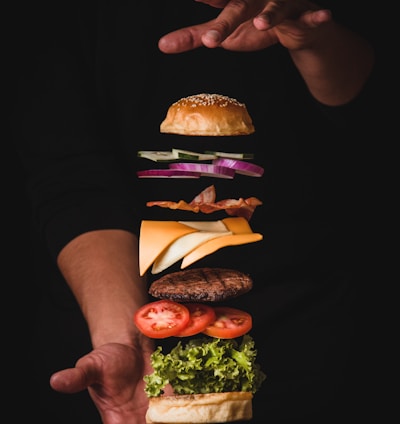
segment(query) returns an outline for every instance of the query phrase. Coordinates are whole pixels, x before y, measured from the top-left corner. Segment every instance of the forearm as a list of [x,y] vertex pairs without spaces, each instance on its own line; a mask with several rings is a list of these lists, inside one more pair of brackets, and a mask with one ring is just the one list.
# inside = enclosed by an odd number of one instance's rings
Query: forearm
[[334,22],[330,22],[321,36],[307,48],[289,51],[292,58],[313,97],[322,103],[331,106],[336,106],[345,104],[352,100],[362,89],[370,74],[374,64],[374,51],[371,45],[365,39]]
[[89,232],[81,235],[69,242],[61,251],[58,257],[58,265],[80,306],[89,327],[92,340],[93,347],[97,347],[105,343],[115,342],[131,345],[136,337],[142,337],[138,332],[133,322],[133,315],[135,310],[147,301],[147,294],[145,280],[139,276],[138,263],[138,245],[136,236],[129,232],[120,230],[102,230]]

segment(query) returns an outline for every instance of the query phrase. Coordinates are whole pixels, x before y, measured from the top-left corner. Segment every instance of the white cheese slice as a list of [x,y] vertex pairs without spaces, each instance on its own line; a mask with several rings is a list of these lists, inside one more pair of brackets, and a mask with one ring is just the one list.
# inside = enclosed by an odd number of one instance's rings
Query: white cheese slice
[[232,232],[226,230],[224,225],[224,231],[213,232],[205,231],[200,231],[184,235],[169,245],[156,259],[153,264],[151,272],[153,274],[160,273],[184,257],[192,251],[208,241],[217,238],[227,236],[232,234]]
[[187,226],[191,228],[196,229],[200,231],[217,232],[221,232],[228,231],[227,227],[222,220],[218,220],[220,221],[178,221],[179,223]]

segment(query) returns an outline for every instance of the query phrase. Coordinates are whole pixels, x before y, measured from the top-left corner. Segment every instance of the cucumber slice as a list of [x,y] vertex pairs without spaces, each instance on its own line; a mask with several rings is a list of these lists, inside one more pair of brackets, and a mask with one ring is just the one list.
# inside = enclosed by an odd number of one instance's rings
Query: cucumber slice
[[139,156],[137,157],[145,158],[151,160],[155,162],[169,162],[174,161],[178,158],[170,151],[138,151],[137,155]]
[[184,159],[198,161],[208,160],[212,160],[216,158],[216,154],[206,153],[200,153],[186,150],[178,149],[172,149],[173,154],[177,157],[175,158]]
[[212,154],[218,157],[230,158],[235,159],[240,159],[249,160],[254,159],[254,154],[252,153],[241,153],[223,152],[209,151],[205,151],[205,154]]

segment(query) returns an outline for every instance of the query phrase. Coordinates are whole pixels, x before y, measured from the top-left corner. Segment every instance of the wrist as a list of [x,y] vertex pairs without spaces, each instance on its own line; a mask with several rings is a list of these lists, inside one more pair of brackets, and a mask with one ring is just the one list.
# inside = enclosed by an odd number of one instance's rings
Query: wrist
[[112,315],[108,315],[106,319],[100,319],[98,322],[89,324],[89,329],[93,348],[96,348],[102,345],[110,343],[117,343],[127,345],[133,345],[140,336],[138,331],[133,323],[132,316],[120,317]]

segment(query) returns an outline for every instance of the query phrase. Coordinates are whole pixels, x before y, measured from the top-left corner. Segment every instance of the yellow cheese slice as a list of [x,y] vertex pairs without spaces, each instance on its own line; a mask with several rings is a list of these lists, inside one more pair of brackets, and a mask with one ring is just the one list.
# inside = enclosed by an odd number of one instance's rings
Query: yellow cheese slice
[[262,240],[264,238],[261,234],[253,232],[247,220],[241,217],[233,217],[229,218],[226,218],[222,220],[226,226],[233,234],[221,238],[210,240],[197,247],[184,257],[180,268],[183,269],[206,256],[224,247],[236,245],[246,244]]
[[230,231],[235,234],[244,234],[253,233],[253,232],[248,222],[245,218],[241,217],[230,217],[222,220],[222,222],[226,227]]
[[242,217],[231,217],[218,221],[155,221],[143,220],[141,224],[139,244],[139,259],[140,275],[143,276],[153,263],[152,273],[157,274],[183,258],[181,266],[182,269],[223,247],[250,243],[262,240],[262,235],[253,232],[247,220]]
[[140,275],[143,276],[158,256],[173,242],[177,239],[189,233],[197,232],[198,230],[176,221],[159,221],[143,220],[141,224],[139,242],[139,263]]
[[220,238],[211,240],[203,244],[194,250],[184,257],[181,265],[181,269],[183,269],[195,262],[212,253],[224,247],[245,244],[254,242],[262,240],[263,236],[258,233],[253,233],[249,234],[235,234]]
[[225,231],[214,232],[204,231],[199,231],[194,233],[186,234],[173,242],[156,258],[151,271],[152,274],[156,274],[161,272],[180,260],[194,249],[207,241],[215,238],[224,237],[233,233],[226,231],[226,226],[223,226]]

